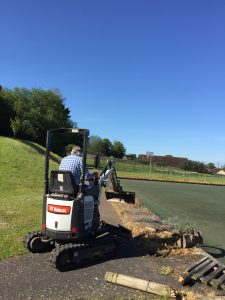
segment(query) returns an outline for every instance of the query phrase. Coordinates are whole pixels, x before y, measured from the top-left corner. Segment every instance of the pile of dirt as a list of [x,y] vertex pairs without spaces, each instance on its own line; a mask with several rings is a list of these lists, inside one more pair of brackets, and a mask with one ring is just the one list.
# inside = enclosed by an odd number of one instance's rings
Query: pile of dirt
[[138,204],[131,204],[126,203],[122,201],[117,202],[112,202],[113,207],[124,223],[132,232],[133,237],[141,235],[149,236],[162,235],[165,237],[168,236],[170,237],[172,233],[169,227],[163,224],[159,217],[147,209],[148,208],[143,207]]
[[[116,199],[109,200],[110,201],[114,209],[121,219],[126,227],[131,230],[133,238],[136,242],[137,248],[144,254],[148,253],[149,254],[163,254],[163,255],[169,251],[178,252],[182,252],[181,248],[192,248],[202,242],[202,239],[200,235],[197,231],[187,234],[171,229],[170,225],[165,224],[161,221],[160,217],[141,205],[139,199],[136,199],[135,204],[130,204],[120,200]],[[194,251],[185,249],[184,253],[191,253]]]

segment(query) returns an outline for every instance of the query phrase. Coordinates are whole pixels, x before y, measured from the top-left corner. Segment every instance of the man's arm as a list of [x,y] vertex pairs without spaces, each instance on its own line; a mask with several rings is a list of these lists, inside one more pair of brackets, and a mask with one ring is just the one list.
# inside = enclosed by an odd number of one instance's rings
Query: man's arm
[[92,174],[90,172],[87,166],[86,165],[85,176],[85,180],[92,180],[94,178]]

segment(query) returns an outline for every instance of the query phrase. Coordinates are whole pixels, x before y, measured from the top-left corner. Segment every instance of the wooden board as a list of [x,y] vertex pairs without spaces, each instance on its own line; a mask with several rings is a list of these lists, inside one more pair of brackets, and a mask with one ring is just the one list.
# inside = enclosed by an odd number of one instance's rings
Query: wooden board
[[217,277],[218,274],[225,269],[225,266],[221,265],[219,266],[217,266],[219,267],[215,269],[215,270],[205,277],[200,278],[200,280],[202,283],[209,284],[210,281],[216,277]]
[[183,275],[179,278],[179,282],[183,285],[187,284],[191,281],[199,281],[202,283],[213,286],[213,287],[223,289],[225,290],[225,266],[215,259],[207,256],[205,256],[200,260],[196,263],[187,269]]

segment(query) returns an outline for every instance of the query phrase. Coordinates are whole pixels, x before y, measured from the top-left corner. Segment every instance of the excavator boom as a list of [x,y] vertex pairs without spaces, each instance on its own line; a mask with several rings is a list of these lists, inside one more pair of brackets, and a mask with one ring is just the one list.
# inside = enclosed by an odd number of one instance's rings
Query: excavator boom
[[[107,200],[108,199],[117,198],[121,200],[123,200],[128,203],[135,203],[135,193],[133,192],[129,192],[123,191],[121,184],[120,186],[120,182],[118,179],[115,166],[115,162],[113,160],[109,160],[103,170],[100,174],[100,185],[106,186],[106,191],[105,191]],[[111,183],[111,188],[107,187],[107,183],[110,181]]]

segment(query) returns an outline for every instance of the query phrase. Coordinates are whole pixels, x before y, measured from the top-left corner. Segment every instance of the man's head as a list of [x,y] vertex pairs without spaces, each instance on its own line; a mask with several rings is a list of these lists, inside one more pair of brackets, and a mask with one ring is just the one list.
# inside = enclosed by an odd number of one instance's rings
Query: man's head
[[82,153],[83,149],[82,148],[78,146],[74,146],[72,149],[71,154],[72,155],[82,156]]

